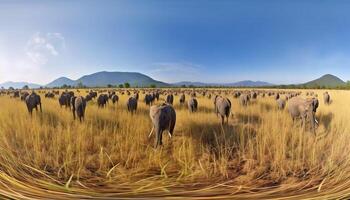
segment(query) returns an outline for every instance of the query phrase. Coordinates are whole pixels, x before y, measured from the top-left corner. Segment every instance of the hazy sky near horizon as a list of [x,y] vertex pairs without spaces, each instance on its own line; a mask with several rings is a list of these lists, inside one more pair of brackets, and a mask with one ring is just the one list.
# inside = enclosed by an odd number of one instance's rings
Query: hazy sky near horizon
[[327,73],[336,75],[344,80],[350,80],[350,1],[324,1],[320,0],[300,1],[286,1],[282,0],[268,1],[253,0],[249,1],[230,0],[226,1],[187,0],[181,1],[160,0],[134,1],[30,1],[2,0],[0,4],[0,82],[11,81],[25,81],[42,84],[46,84],[56,78],[63,76],[76,79],[83,75],[101,71],[137,71],[150,76],[155,79],[168,82],[187,81],[216,82],[232,82],[244,80],[257,80],[275,83],[298,83],[308,81]]

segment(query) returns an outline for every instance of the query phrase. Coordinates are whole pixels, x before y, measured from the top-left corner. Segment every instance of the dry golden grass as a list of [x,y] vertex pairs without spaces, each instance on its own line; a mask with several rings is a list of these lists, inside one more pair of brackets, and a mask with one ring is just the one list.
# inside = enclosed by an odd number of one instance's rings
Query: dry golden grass
[[350,93],[346,91],[329,91],[334,102],[328,106],[323,105],[322,90],[318,91],[320,106],[317,112],[317,118],[320,124],[317,130],[317,137],[294,124],[287,112],[277,110],[275,100],[271,97],[259,98],[246,108],[242,108],[236,99],[231,96],[233,114],[228,125],[221,126],[219,118],[214,114],[212,101],[205,97],[198,97],[199,109],[197,113],[189,113],[186,106],[179,106],[179,96],[175,96],[174,105],[177,115],[177,122],[173,139],[169,140],[168,136],[164,134],[163,148],[153,149],[154,138],[148,139],[151,124],[148,114],[149,108],[140,99],[137,113],[133,116],[126,111],[126,95],[120,95],[119,105],[109,104],[106,109],[98,109],[95,102],[89,102],[86,111],[86,118],[84,123],[73,121],[71,112],[64,108],[60,108],[57,99],[45,99],[42,95],[43,113],[34,112],[32,119],[28,114],[24,103],[5,96],[0,96],[0,197],[19,199],[59,199],[88,198],[115,199],[135,197],[142,198],[156,197],[163,198],[179,197],[237,199],[245,198],[260,199],[341,198],[347,198],[350,193],[350,123],[350,108],[349,103]]

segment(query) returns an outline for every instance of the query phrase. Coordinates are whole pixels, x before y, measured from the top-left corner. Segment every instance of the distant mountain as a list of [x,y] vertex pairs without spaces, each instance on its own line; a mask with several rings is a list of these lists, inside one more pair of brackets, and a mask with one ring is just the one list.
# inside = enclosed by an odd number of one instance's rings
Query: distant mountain
[[56,87],[60,87],[64,85],[69,85],[73,86],[77,84],[76,83],[75,81],[65,77],[61,77],[57,79],[56,79],[53,81],[47,84],[46,87],[51,87],[49,88]]
[[135,72],[109,72],[103,71],[87,75],[86,75],[76,80],[72,80],[68,78],[64,77],[59,78],[50,83],[45,86],[48,87],[60,87],[63,85],[68,85],[75,86],[80,83],[85,86],[92,87],[104,87],[108,85],[116,85],[123,84],[127,82],[132,86],[148,87],[153,84],[158,87],[162,87],[169,86],[169,84],[155,80],[143,74]]
[[344,81],[339,78],[335,76],[330,74],[327,74],[319,78],[309,82],[302,84],[303,86],[310,87],[320,86],[323,87],[331,87],[342,86],[346,84]]
[[32,83],[24,82],[16,82],[8,81],[10,82],[5,82],[0,84],[0,87],[4,87],[5,89],[9,89],[7,88],[12,87],[16,89],[22,89],[26,84],[30,89],[34,89],[42,87],[40,86],[42,85]]
[[143,74],[135,72],[108,72],[102,71],[104,72],[99,72],[89,75],[84,76],[77,80],[76,83],[80,83],[80,82],[84,85],[91,87],[100,86],[107,86],[108,84],[115,85],[123,84],[127,82],[132,86],[149,86],[153,84],[157,86],[167,86],[169,85],[163,82],[157,81]]
[[245,80],[246,81],[235,82],[237,83],[227,84],[230,86],[234,86],[249,87],[253,87],[266,86],[270,86],[274,85],[274,84],[266,82],[261,81],[257,81]]
[[174,83],[172,85],[176,86],[180,86],[184,85],[188,86],[190,85],[202,87],[211,86],[216,86],[235,87],[251,87],[268,86],[272,86],[273,84],[266,82],[259,81],[255,81],[245,80],[246,81],[242,81],[231,83],[212,83],[194,82],[190,82],[186,81]]

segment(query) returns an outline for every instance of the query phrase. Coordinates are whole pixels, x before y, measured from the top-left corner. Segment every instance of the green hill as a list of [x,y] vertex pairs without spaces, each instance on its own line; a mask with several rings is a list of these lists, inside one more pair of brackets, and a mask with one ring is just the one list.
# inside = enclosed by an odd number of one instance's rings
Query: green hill
[[309,82],[302,84],[303,86],[308,87],[331,87],[344,86],[346,83],[342,80],[339,78],[335,76],[330,74],[327,74],[319,78]]

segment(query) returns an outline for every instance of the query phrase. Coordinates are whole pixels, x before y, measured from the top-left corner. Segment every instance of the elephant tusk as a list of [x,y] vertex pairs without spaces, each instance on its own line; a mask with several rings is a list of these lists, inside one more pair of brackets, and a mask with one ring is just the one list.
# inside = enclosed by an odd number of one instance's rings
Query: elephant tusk
[[154,130],[154,126],[153,126],[151,131],[148,137],[150,138],[151,137]]
[[315,121],[318,126],[319,123],[316,118],[315,120]]
[[172,136],[170,132],[168,130],[168,133],[171,140]]

